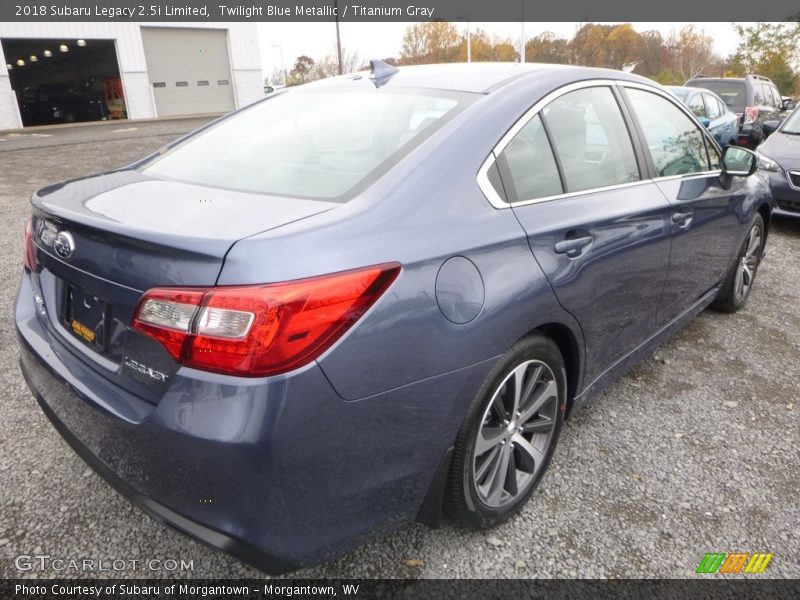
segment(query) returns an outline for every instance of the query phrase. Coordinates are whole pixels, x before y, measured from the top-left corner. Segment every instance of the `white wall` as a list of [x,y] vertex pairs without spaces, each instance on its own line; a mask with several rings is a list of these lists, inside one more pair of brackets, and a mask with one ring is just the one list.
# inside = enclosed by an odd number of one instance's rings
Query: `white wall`
[[[147,73],[147,68],[140,30],[144,26],[228,29],[231,68],[237,108],[264,96],[257,26],[253,23],[89,23],[12,23],[0,22],[0,38],[112,39],[116,41],[117,56],[128,109],[128,116],[132,119],[157,117]],[[5,59],[0,47],[0,56],[2,67],[0,71],[0,130],[21,127],[21,122],[15,96],[11,89]]]

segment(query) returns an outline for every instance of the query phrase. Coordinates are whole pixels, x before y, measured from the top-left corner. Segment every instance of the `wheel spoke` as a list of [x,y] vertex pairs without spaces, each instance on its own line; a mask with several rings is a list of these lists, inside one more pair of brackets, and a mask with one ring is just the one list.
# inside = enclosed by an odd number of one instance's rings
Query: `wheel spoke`
[[501,451],[501,447],[498,445],[487,455],[479,467],[476,466],[475,473],[475,480],[478,485],[481,485],[490,469],[495,466],[499,458]]
[[536,448],[526,439],[520,434],[515,434],[512,438],[512,443],[524,453],[529,460],[524,462],[529,462],[530,467],[529,472],[533,472],[538,469],[544,458],[543,453]]
[[744,295],[743,294],[743,269],[739,267],[736,271],[734,286],[735,293],[740,296]]
[[760,236],[755,229],[751,233],[750,239],[746,253],[746,256],[756,256],[757,251],[760,246],[761,240]]
[[744,286],[749,287],[752,281],[754,273],[753,268],[745,262],[742,266],[743,276],[743,280]]
[[523,425],[522,433],[546,433],[553,429],[554,423],[552,419],[540,416],[540,417]]
[[523,397],[524,390],[525,376],[528,369],[529,363],[523,363],[514,370],[513,375],[513,383],[514,387],[513,396],[513,401],[510,413],[513,417],[519,409],[520,403]]
[[500,504],[500,500],[504,489],[507,473],[510,454],[510,445],[507,444],[500,447],[499,457],[494,467],[488,477],[489,487],[487,495],[487,500],[491,505],[496,506]]
[[495,417],[499,422],[503,422],[507,417],[506,411],[502,401],[502,396],[499,389],[495,394],[492,400],[491,405],[491,410]]
[[522,409],[518,422],[523,423],[529,420],[550,400],[557,397],[557,386],[555,381],[540,381],[537,386],[527,406]]
[[508,493],[514,496],[518,493],[517,475],[517,471],[515,453],[513,447],[510,447],[508,453],[509,454],[508,467],[506,475],[506,486]]
[[483,426],[480,430],[476,444],[475,455],[477,457],[483,454],[492,448],[498,445],[505,431],[505,427],[499,426]]

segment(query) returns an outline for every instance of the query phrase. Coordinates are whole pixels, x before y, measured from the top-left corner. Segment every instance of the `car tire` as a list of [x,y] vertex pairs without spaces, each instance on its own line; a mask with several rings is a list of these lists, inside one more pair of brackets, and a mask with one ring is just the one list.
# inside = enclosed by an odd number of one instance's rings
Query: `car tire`
[[719,292],[711,307],[721,312],[732,313],[736,312],[744,306],[751,291],[764,248],[765,228],[762,216],[757,212],[751,223],[746,236],[727,274]]
[[489,375],[473,400],[456,439],[445,497],[445,511],[457,524],[474,529],[490,528],[504,522],[521,508],[536,488],[550,461],[562,427],[566,405],[566,372],[562,355],[554,342],[541,334],[533,334],[522,339],[509,349]]

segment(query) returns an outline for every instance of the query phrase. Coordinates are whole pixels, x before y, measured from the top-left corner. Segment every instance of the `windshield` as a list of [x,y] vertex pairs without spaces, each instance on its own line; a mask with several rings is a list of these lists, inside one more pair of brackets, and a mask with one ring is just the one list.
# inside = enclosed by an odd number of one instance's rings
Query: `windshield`
[[730,111],[742,113],[746,105],[746,94],[745,83],[741,81],[704,81],[702,83],[702,87],[706,88],[717,94],[723,101]]
[[178,145],[143,166],[142,172],[149,175],[204,185],[275,195],[345,201],[383,174],[402,157],[473,100],[473,94],[423,90],[394,90],[363,88],[356,90],[299,89],[276,95],[234,115]]
[[793,111],[786,120],[781,130],[782,133],[793,134],[800,134],[800,108]]

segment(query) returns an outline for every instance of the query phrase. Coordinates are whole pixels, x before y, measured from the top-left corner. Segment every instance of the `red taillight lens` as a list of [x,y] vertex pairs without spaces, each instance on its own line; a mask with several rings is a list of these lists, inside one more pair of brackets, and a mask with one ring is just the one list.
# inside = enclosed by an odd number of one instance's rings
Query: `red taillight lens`
[[749,106],[745,108],[744,115],[744,124],[750,124],[756,121],[759,115],[759,111],[757,107],[751,107]]
[[24,264],[25,268],[31,271],[35,271],[37,262],[36,253],[33,237],[33,216],[27,216],[24,232]]
[[348,330],[385,291],[399,273],[401,265],[393,263],[289,282],[256,286],[217,287],[206,290],[161,288],[148,291],[140,302],[133,320],[133,327],[153,337],[163,344],[173,357],[185,365],[204,370],[242,376],[265,376],[290,371],[316,359]]

